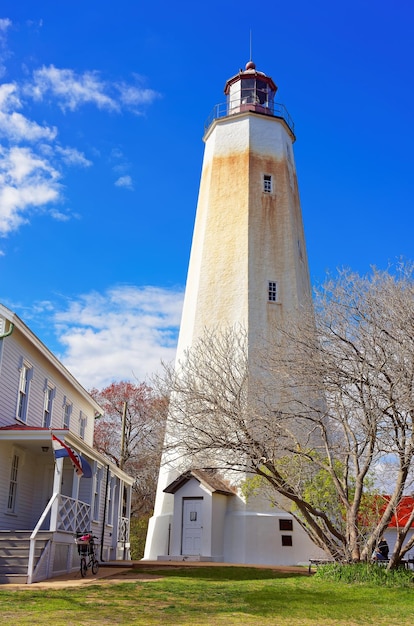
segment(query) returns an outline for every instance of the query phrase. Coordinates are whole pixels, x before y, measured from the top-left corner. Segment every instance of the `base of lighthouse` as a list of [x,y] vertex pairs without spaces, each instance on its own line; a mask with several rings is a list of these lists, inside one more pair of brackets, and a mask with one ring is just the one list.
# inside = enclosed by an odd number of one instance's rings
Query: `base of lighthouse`
[[262,509],[251,502],[246,503],[241,497],[218,478],[199,470],[186,472],[165,488],[164,510],[150,519],[148,532],[147,549],[143,560],[192,561],[205,561],[247,564],[280,565],[294,565],[306,563],[311,558],[322,558],[326,555],[312,543],[304,531],[292,516],[278,509]]

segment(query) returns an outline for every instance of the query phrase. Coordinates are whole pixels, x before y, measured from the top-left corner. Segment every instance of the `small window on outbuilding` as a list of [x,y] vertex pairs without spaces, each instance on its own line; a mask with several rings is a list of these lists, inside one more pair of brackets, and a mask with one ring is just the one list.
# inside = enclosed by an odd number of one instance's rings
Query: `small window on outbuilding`
[[272,176],[267,174],[264,174],[263,177],[263,191],[266,193],[272,193]]
[[288,547],[292,547],[293,544],[292,537],[291,535],[282,535],[281,538],[282,542],[282,546]]

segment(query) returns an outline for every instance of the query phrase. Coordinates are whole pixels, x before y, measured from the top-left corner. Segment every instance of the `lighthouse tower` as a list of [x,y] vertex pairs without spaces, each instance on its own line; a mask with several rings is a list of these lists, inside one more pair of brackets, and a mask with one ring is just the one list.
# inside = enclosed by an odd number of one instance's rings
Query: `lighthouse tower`
[[[240,325],[246,330],[249,348],[270,334],[273,323],[282,324],[310,297],[310,281],[293,151],[294,125],[284,106],[275,102],[276,86],[272,78],[257,70],[251,60],[244,69],[228,80],[225,86],[226,104],[216,106],[205,130],[205,149],[178,347],[177,361],[207,328],[226,328]],[[197,559],[241,563],[293,564],[316,552],[315,547],[292,518],[284,512],[244,500],[241,495],[229,488],[228,480],[196,470],[183,474],[166,463],[161,465],[154,515],[150,521],[144,559]]]

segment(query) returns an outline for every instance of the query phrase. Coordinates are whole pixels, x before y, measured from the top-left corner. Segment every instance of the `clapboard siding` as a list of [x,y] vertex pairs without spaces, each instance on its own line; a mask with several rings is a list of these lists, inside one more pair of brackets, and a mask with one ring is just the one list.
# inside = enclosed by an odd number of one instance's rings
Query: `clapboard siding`
[[16,412],[17,393],[19,381],[18,362],[18,352],[20,351],[15,342],[5,340],[1,340],[3,348],[2,351],[2,366],[0,374],[0,426],[10,425],[15,418]]
[[[20,446],[16,445],[11,445],[5,442],[1,442],[0,447],[0,475],[5,479],[0,481],[0,526],[2,530],[24,530],[31,529],[38,518],[40,492],[39,485],[43,485],[40,474],[44,471],[37,459],[37,456],[32,454]],[[15,453],[19,458],[17,490],[15,511],[11,513],[8,510],[8,500],[10,480],[10,475],[12,459]]]
[[72,406],[69,429],[75,434],[80,435],[80,418],[81,412],[87,421],[84,439],[87,444],[93,446],[94,411],[90,403],[69,383],[58,369],[54,367],[44,354],[38,350],[16,329],[11,336],[3,341],[2,367],[0,373],[0,427],[20,422],[16,419],[20,371],[23,360],[29,362],[33,369],[28,396],[27,418],[25,423],[29,426],[43,427],[44,398],[45,388],[49,382],[55,389],[52,407],[51,422],[51,427],[55,429],[63,429],[64,411],[64,404],[68,401]]

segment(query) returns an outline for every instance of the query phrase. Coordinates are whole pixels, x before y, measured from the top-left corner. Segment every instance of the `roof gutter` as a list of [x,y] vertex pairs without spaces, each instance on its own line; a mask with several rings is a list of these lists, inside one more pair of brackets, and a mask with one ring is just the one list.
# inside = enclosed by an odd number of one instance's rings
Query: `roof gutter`
[[0,340],[5,338],[11,335],[14,329],[14,324],[11,322],[9,322],[10,326],[9,325],[9,329],[6,333],[0,334]]

